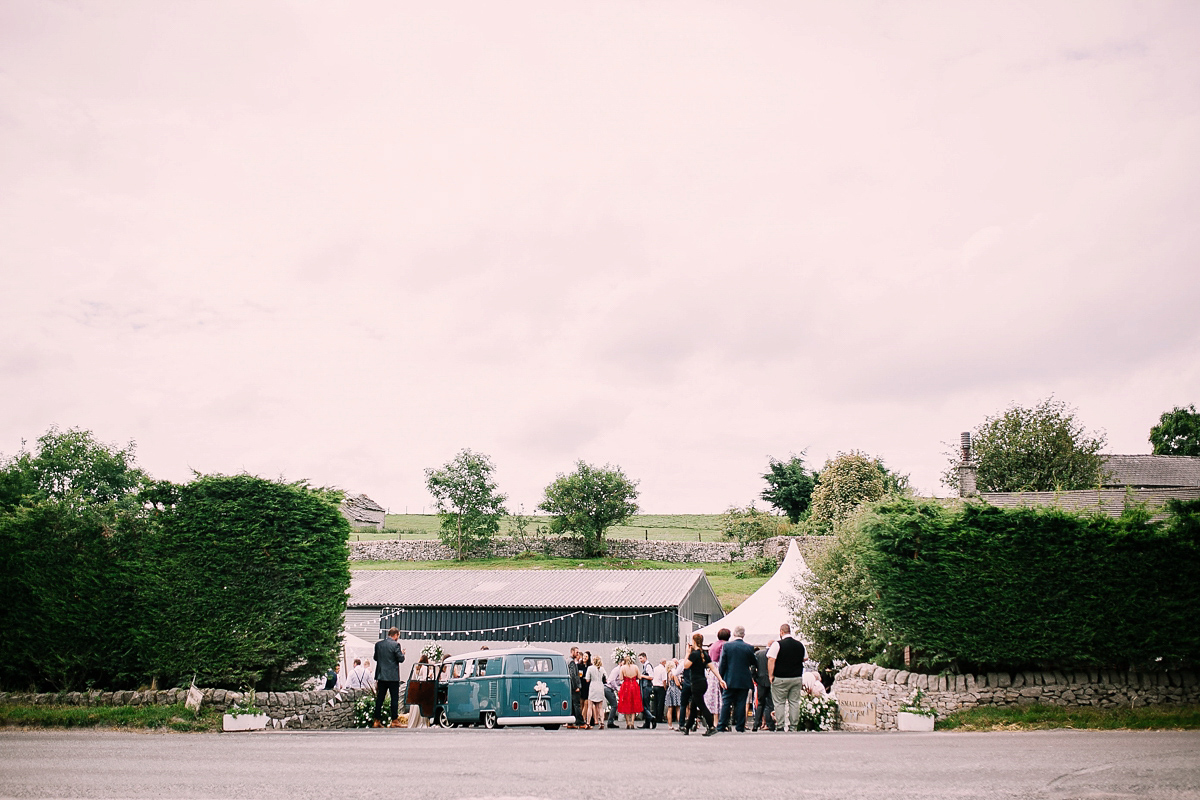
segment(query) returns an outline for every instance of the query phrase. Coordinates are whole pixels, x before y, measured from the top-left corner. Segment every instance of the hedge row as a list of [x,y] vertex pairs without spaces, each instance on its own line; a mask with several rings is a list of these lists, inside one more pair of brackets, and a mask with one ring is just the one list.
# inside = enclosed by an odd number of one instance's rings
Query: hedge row
[[202,685],[235,688],[253,684],[264,689],[285,689],[334,665],[350,576],[345,551],[350,528],[337,509],[337,497],[308,487],[245,476],[203,476],[185,485],[150,484],[120,500],[95,503],[77,494],[25,493],[16,499],[0,497],[0,644],[0,685],[7,689],[47,688],[59,691],[132,688],[155,680],[163,688],[195,680]]
[[901,499],[882,503],[861,522],[866,544],[863,558],[876,592],[875,614],[896,640],[914,648],[930,663],[957,662],[987,668],[1053,667],[1174,668],[1200,665],[1200,501],[1172,504],[1165,520],[1154,521],[1143,511],[1132,511],[1117,519],[1101,515],[1076,515],[1053,509],[1001,509],[974,503],[955,509],[935,503]]

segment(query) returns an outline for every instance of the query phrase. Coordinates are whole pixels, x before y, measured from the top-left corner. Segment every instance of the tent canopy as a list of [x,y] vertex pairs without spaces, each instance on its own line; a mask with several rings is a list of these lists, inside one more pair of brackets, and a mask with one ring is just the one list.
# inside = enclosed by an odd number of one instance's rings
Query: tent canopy
[[762,587],[724,617],[696,631],[703,634],[706,645],[715,640],[717,632],[722,628],[732,629],[739,624],[746,629],[745,642],[755,646],[766,646],[770,641],[778,638],[780,624],[792,622],[792,615],[786,600],[796,594],[795,586],[797,579],[810,572],[793,539],[782,563],[776,572]]

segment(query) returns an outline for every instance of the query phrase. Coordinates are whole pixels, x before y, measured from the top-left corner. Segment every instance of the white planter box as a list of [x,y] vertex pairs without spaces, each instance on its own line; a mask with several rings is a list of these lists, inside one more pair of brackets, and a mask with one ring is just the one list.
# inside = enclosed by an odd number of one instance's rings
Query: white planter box
[[242,714],[235,716],[228,714],[223,714],[223,731],[241,731],[265,729],[268,723],[268,715],[264,713],[262,714]]
[[929,732],[934,730],[935,717],[916,714],[908,712],[898,712],[897,717],[897,726],[900,731]]

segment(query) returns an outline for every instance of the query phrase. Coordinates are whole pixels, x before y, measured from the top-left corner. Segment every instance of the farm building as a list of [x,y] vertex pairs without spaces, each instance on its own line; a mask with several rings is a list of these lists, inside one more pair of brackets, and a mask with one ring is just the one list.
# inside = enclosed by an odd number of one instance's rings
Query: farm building
[[525,641],[564,650],[575,644],[607,658],[613,644],[631,644],[655,659],[683,654],[679,644],[694,630],[724,616],[720,604],[703,570],[696,569],[660,570],[353,570],[346,617],[346,632],[373,641],[391,626],[399,627],[406,652],[415,653],[426,644],[436,640],[447,652],[484,646],[506,646]]
[[343,516],[356,528],[371,527],[379,531],[383,530],[386,514],[384,508],[364,494],[356,495],[347,495],[339,509]]

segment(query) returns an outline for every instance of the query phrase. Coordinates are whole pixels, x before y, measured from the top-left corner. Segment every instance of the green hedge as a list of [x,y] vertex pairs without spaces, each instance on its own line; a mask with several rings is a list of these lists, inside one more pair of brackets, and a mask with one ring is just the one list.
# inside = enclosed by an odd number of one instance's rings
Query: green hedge
[[157,679],[160,686],[181,685],[193,678],[211,687],[285,689],[336,664],[349,578],[346,545],[350,526],[338,511],[338,494],[249,476],[205,476],[185,485],[149,484],[123,500],[98,502],[77,491],[58,496],[23,478],[24,464],[13,458],[0,466],[0,492],[0,687],[10,690],[69,690],[134,688]]
[[1053,509],[1004,510],[972,502],[956,510],[936,503],[904,499],[883,502],[860,522],[866,545],[862,556],[876,594],[873,612],[899,643],[910,645],[931,666],[953,662],[983,668],[1012,668],[1029,665],[1159,668],[1200,665],[1200,501],[1172,504],[1166,521],[1152,522],[1144,511],[1132,511],[1117,519],[1101,515],[1076,515]]

